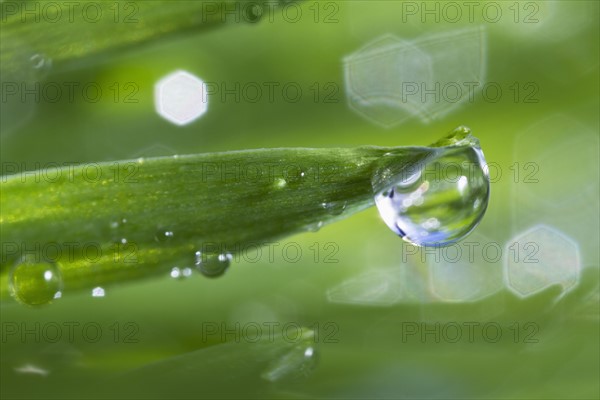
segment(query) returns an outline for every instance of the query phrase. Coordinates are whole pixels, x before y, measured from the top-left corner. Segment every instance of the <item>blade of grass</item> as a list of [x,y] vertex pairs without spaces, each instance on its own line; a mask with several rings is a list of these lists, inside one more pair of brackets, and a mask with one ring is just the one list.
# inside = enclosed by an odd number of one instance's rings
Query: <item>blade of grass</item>
[[[0,224],[2,247],[0,284],[3,299],[8,297],[9,266],[15,265],[24,254],[34,253],[38,262],[51,261],[57,263],[65,290],[81,289],[166,273],[174,266],[193,266],[196,250],[206,254],[236,253],[252,245],[258,245],[342,219],[373,205],[373,177],[379,170],[413,164],[432,150],[425,147],[360,147],[323,149],[294,148],[266,149],[154,158],[63,167],[2,177],[0,203],[1,207]],[[469,133],[466,128],[458,128],[447,138],[432,146],[452,145]]]
[[[253,385],[253,391],[260,397],[273,397],[273,382],[283,381],[296,382],[308,377],[317,363],[317,355],[318,339],[310,328],[302,326],[298,330],[298,336],[292,340],[278,334],[257,340],[236,340],[211,346],[159,361],[125,373],[110,382],[111,387],[124,385],[130,388],[134,387],[136,391],[155,395],[161,393],[167,395],[182,385],[198,385],[193,389],[213,398],[230,398],[241,391],[235,388],[242,386],[246,392],[248,385]],[[222,387],[230,385],[229,394],[219,393]],[[157,377],[152,382],[148,382],[147,376]],[[199,375],[204,379],[198,380]]]
[[133,48],[139,48],[141,44],[174,35],[215,28],[230,23],[259,22],[261,10],[272,10],[274,3],[266,0],[252,1],[229,0],[211,1],[179,0],[152,0],[148,1],[85,1],[57,3],[38,1],[6,2],[2,6],[2,28],[0,32],[0,61],[3,73],[10,73],[25,68],[32,68],[39,60],[31,60],[31,56],[38,55],[57,64],[89,57],[101,53]]

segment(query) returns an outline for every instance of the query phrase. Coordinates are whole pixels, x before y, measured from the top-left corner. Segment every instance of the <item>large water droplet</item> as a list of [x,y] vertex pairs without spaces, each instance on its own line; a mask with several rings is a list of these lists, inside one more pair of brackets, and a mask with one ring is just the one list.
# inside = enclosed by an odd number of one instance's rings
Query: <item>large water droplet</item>
[[374,177],[375,201],[381,216],[390,229],[407,241],[420,246],[442,246],[458,241],[474,229],[482,218],[487,207],[490,189],[486,162],[477,139],[469,135],[461,141],[449,146],[437,148],[422,148],[417,161],[406,165],[390,174],[390,169],[382,171]]
[[62,278],[58,266],[54,263],[39,259],[36,255],[30,255],[24,257],[14,265],[10,275],[11,291],[12,295],[20,302],[29,305],[40,305],[49,303],[56,298],[60,298],[63,284]]
[[195,264],[197,270],[207,277],[213,278],[214,277],[218,277],[224,274],[228,268],[232,259],[232,255],[229,253],[216,254],[204,253],[197,251],[195,254],[196,259]]

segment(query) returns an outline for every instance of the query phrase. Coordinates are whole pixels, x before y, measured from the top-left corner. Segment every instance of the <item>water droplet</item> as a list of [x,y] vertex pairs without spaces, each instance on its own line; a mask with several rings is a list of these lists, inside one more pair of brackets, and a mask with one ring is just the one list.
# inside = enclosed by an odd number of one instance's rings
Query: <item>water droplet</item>
[[161,242],[161,243],[169,241],[174,237],[174,233],[172,230],[164,229],[159,229],[155,236],[156,241]]
[[297,344],[290,350],[269,366],[260,376],[264,379],[273,382],[285,379],[296,379],[306,377],[311,374],[316,367],[318,358],[316,350],[312,341],[308,340]]
[[92,297],[104,297],[105,295],[105,290],[101,287],[96,287],[92,289]]
[[232,259],[232,255],[229,253],[215,254],[203,253],[198,250],[195,254],[196,259],[195,264],[197,270],[207,277],[218,277],[224,274],[228,268]]
[[37,78],[40,79],[44,78],[51,69],[52,67],[52,59],[45,55],[41,53],[37,53],[32,55],[29,59],[34,70],[36,70],[38,74]]
[[50,303],[53,299],[61,297],[61,292],[63,283],[60,271],[57,265],[54,263],[38,259],[37,255],[27,255],[14,265],[10,275],[11,289],[12,295],[20,302],[29,305],[40,305]]
[[284,188],[287,184],[286,180],[282,178],[279,178],[275,180],[275,187],[280,188],[278,189]]
[[306,228],[308,231],[313,232],[317,232],[321,229],[324,224],[322,221],[320,221],[315,223],[307,225]]
[[245,8],[246,20],[249,22],[255,22],[259,21],[262,17],[263,15],[263,11],[262,7],[258,4],[253,4],[255,5],[249,5],[251,6]]
[[127,219],[125,218],[121,218],[110,222],[109,226],[113,229],[115,229],[119,228],[123,226],[127,223]]
[[338,215],[342,214],[345,210],[347,205],[347,201],[330,201],[332,202],[328,202],[322,203],[322,207],[331,215]]
[[[418,162],[400,167],[392,173],[388,170],[381,171],[374,177],[375,201],[381,216],[390,229],[407,241],[420,246],[443,246],[459,240],[472,231],[481,220],[487,207],[490,189],[485,159],[476,138],[469,135],[454,145],[437,148],[421,148]],[[387,181],[388,185],[382,185],[383,181]]]

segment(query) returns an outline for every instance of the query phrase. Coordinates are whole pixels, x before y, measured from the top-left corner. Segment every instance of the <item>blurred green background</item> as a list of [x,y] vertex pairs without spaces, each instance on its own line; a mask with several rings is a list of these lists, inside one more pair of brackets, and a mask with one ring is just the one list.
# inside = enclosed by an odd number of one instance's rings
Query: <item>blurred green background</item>
[[[58,102],[21,100],[2,96],[3,117],[0,155],[3,165],[17,163],[20,170],[32,170],[51,163],[107,161],[141,157],[272,147],[325,147],[427,145],[459,125],[467,125],[480,140],[487,160],[501,175],[492,176],[492,193],[487,215],[470,239],[498,244],[504,253],[500,261],[479,260],[458,268],[432,261],[434,253],[407,255],[410,249],[384,226],[375,207],[318,231],[280,241],[300,246],[304,254],[298,263],[287,262],[277,249],[272,263],[264,254],[258,262],[236,261],[224,277],[212,281],[195,273],[188,279],[160,279],[107,287],[104,298],[75,292],[39,309],[2,303],[1,390],[2,398],[203,397],[300,398],[599,398],[599,377],[598,133],[599,53],[598,3],[594,1],[497,2],[503,17],[491,23],[481,2],[470,20],[467,7],[458,2],[464,14],[454,23],[443,13],[445,2],[355,1],[308,1],[298,4],[302,16],[294,23],[277,10],[257,23],[231,21],[219,27],[128,47],[125,52],[97,54],[74,62],[54,62],[52,66],[2,76],[2,82],[20,81],[96,83],[105,91],[98,102],[86,101],[78,90],[73,101],[62,95]],[[480,94],[443,117],[425,124],[415,117],[387,129],[353,111],[347,104],[343,58],[386,33],[411,41],[421,35],[475,26],[485,27],[485,82],[496,82],[503,92],[494,103]],[[276,88],[273,102],[265,95],[258,102],[212,94],[206,114],[186,127],[174,126],[154,111],[154,84],[178,68],[230,88],[256,82],[294,83],[303,89],[299,101],[291,102]],[[502,271],[512,253],[508,246],[524,234],[538,246],[540,260],[561,283],[563,265],[576,267],[575,282],[566,287],[556,284],[522,297],[507,288]],[[295,324],[312,329],[318,337],[297,343],[279,339],[270,344],[251,343],[240,327],[266,323]],[[88,341],[80,328],[90,322],[103,329],[98,342]],[[62,326],[62,339],[49,341],[50,323]],[[449,332],[459,325],[463,337],[454,343]],[[532,103],[524,101],[532,83],[537,89]],[[324,259],[328,249],[337,249],[333,264]],[[79,323],[70,339],[64,324]],[[222,336],[221,323],[236,332]],[[423,13],[425,7],[439,10],[436,16]],[[466,326],[477,324],[471,341]],[[537,22],[522,23],[533,11]],[[218,333],[206,335],[208,327],[218,326]],[[120,89],[116,102],[111,86]],[[464,291],[482,289],[473,297]],[[124,102],[128,93],[137,102]],[[491,333],[500,326],[501,338]],[[314,244],[321,250],[315,261]]]

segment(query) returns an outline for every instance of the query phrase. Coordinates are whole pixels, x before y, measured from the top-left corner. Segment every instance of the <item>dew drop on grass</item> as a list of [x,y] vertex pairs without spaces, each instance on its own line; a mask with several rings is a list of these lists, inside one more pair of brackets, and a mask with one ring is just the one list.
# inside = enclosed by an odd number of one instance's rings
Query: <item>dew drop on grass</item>
[[347,204],[347,202],[343,201],[330,201],[332,202],[328,202],[322,203],[322,207],[329,213],[327,214],[333,215],[335,216],[340,215],[345,211]]
[[396,170],[392,173],[388,171],[380,171],[374,178],[375,202],[382,218],[391,230],[408,242],[420,246],[442,246],[458,241],[470,233],[478,224],[486,211],[490,190],[488,171],[483,153],[476,138],[469,135],[454,145],[445,147],[423,149],[419,161]]
[[61,297],[61,292],[63,283],[60,271],[57,265],[54,263],[39,259],[37,255],[30,255],[23,258],[16,263],[12,269],[10,275],[11,293],[21,303],[33,306],[46,304]]
[[276,188],[281,189],[287,186],[287,181],[286,180],[282,178],[277,178],[274,183]]
[[214,254],[197,251],[195,254],[195,265],[197,270],[205,276],[210,278],[222,276],[226,271],[230,265],[233,256],[229,253]]
[[174,232],[172,230],[164,229],[159,229],[155,235],[155,238],[157,242],[162,243],[170,241],[174,236]]
[[47,72],[48,71],[52,68],[52,59],[41,53],[36,53],[30,57],[30,61],[32,66],[35,70]]
[[318,221],[318,222],[310,224],[306,226],[306,230],[310,232],[317,232],[321,229],[324,224],[322,221]]

